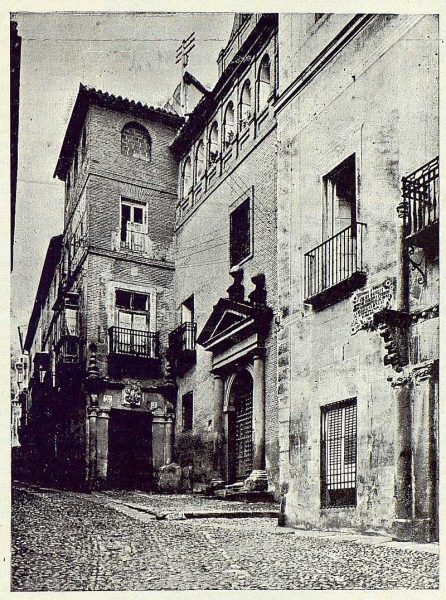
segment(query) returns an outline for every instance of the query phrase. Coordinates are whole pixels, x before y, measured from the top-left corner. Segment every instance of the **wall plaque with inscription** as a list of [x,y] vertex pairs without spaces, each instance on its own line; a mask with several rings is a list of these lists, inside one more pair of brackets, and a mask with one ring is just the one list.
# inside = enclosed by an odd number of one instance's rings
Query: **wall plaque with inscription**
[[351,333],[354,334],[360,330],[369,328],[372,324],[373,320],[373,315],[378,312],[385,309],[391,308],[395,290],[395,278],[388,278],[383,282],[359,291],[354,294],[352,298],[353,308],[353,321],[351,327]]

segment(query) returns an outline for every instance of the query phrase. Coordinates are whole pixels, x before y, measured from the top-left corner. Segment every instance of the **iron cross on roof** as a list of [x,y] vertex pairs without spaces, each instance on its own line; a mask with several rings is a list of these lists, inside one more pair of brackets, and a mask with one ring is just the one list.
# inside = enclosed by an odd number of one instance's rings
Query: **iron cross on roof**
[[176,52],[176,64],[180,64],[181,68],[180,102],[182,115],[185,116],[187,109],[187,105],[186,88],[184,80],[185,69],[188,63],[189,54],[195,46],[195,32],[193,32],[188,38],[183,40]]
[[195,46],[195,32],[193,32],[188,38],[183,40],[176,52],[176,64],[181,62],[182,70],[187,66],[188,62],[189,55]]

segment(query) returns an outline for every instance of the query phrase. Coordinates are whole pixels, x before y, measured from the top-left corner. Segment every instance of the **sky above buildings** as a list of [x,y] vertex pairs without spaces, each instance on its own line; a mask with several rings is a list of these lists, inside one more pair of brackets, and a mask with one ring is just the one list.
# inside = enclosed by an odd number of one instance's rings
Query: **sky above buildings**
[[45,255],[50,238],[63,232],[63,183],[53,177],[57,159],[80,82],[119,95],[155,106],[163,105],[180,81],[179,65],[175,65],[175,52],[182,39],[195,32],[196,46],[191,55],[188,68],[205,86],[212,87],[217,79],[217,55],[229,39],[234,14],[226,13],[57,13],[37,13],[18,13],[14,16],[22,39],[20,104],[19,157],[14,265],[11,281],[11,340],[14,347],[18,344],[17,327],[27,325],[34,301]]

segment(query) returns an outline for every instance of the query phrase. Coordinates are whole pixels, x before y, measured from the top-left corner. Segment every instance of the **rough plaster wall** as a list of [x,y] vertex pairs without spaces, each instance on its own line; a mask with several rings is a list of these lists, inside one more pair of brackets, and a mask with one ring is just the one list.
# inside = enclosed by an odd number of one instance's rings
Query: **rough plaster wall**
[[[393,517],[393,446],[394,424],[392,389],[385,378],[391,373],[382,364],[382,342],[376,333],[360,332],[353,337],[349,334],[353,310],[348,299],[316,313],[302,306],[303,254],[321,242],[322,187],[320,178],[352,152],[357,153],[359,198],[358,219],[368,225],[363,249],[369,285],[396,273],[395,207],[399,200],[401,177],[434,157],[438,151],[435,136],[425,134],[435,131],[435,115],[426,123],[426,105],[431,106],[437,82],[428,68],[432,55],[432,42],[436,29],[435,19],[425,18],[409,32],[404,34],[405,18],[381,18],[357,37],[278,117],[279,154],[278,175],[279,306],[283,318],[278,350],[283,369],[278,372],[278,391],[280,406],[281,480],[291,486],[287,498],[287,517],[290,522],[305,525],[370,527],[376,529],[388,529]],[[320,509],[320,406],[354,396],[358,398],[358,506],[350,509]],[[404,41],[394,44],[398,36],[405,35]],[[407,60],[410,47],[411,61]]]

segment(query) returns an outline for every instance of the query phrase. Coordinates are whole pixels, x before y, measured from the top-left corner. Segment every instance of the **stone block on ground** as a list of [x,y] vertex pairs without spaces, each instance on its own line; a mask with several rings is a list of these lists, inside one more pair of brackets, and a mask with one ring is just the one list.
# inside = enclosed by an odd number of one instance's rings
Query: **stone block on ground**
[[169,493],[177,493],[181,491],[182,470],[180,465],[173,463],[160,467],[159,472],[158,485],[160,492]]

